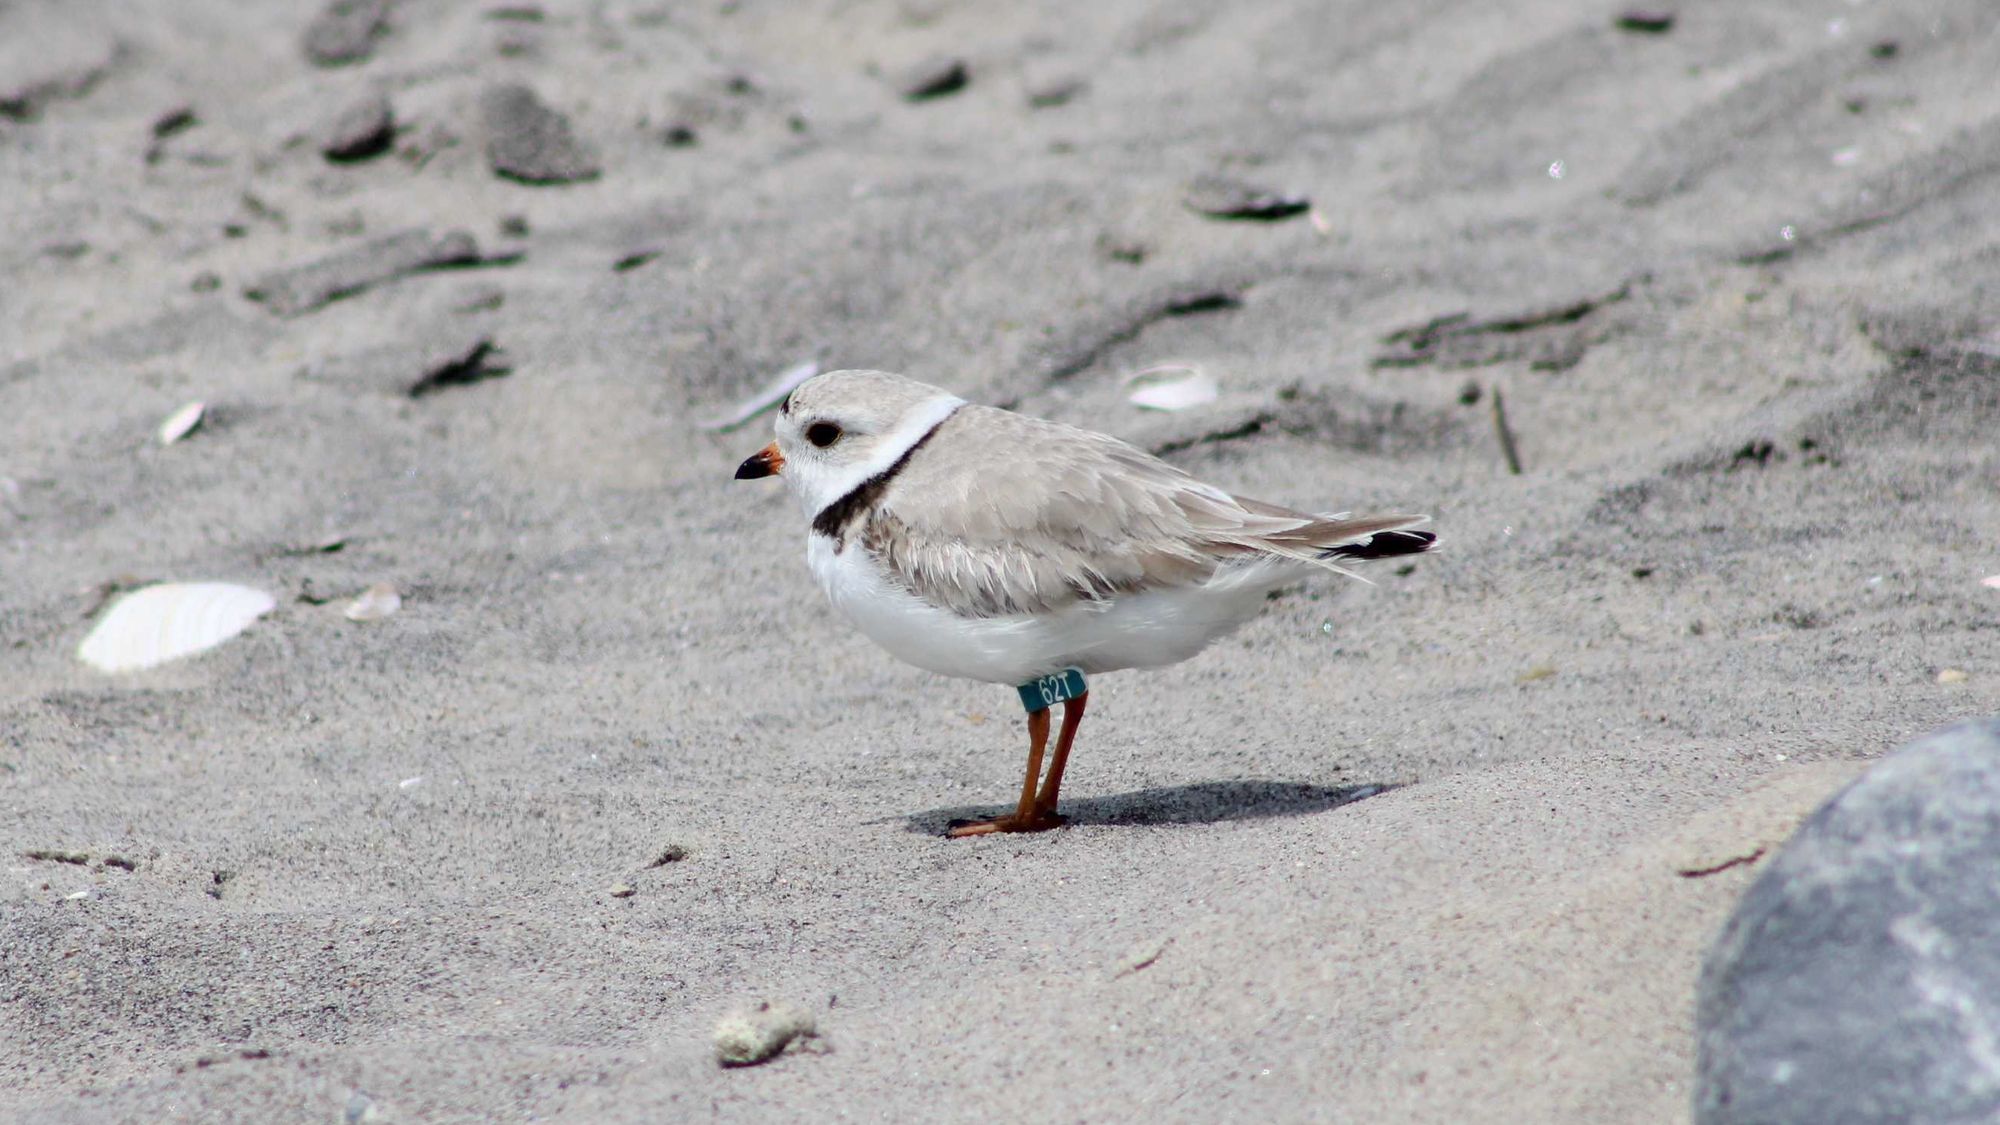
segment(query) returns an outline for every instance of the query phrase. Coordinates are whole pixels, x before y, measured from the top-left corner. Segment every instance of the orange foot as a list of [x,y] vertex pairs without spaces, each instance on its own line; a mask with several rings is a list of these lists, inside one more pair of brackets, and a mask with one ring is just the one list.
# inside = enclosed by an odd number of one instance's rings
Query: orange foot
[[1056,813],[1037,810],[1025,818],[1016,813],[979,821],[953,821],[949,827],[946,835],[950,838],[959,838],[997,833],[1017,833],[1045,831],[1060,827],[1067,823],[1067,818]]

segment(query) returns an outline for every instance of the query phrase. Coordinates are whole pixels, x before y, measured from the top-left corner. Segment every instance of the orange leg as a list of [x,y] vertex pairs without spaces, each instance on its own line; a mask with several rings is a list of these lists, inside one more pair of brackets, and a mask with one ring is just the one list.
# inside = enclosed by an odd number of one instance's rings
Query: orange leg
[[[1021,798],[1014,813],[988,820],[952,825],[947,834],[953,838],[1002,832],[1038,831],[1059,826],[1060,818],[1042,816],[1037,804],[1037,783],[1048,738],[1050,723],[1049,712],[1043,709],[1028,716],[1028,727],[1031,743]],[[1066,711],[1065,734],[1070,733]]]
[[1066,764],[1076,732],[1083,718],[1088,696],[1087,692],[1064,704],[1063,718],[1053,759],[1047,776],[1035,801],[1035,810],[1038,818],[1060,824],[1065,820],[1056,813],[1059,791]]

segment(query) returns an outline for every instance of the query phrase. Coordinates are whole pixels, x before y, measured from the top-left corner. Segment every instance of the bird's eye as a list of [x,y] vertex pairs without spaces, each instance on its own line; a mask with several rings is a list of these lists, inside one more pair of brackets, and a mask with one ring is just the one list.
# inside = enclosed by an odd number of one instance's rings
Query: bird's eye
[[805,430],[805,436],[810,443],[819,448],[826,448],[837,442],[842,435],[841,427],[830,422],[820,421],[812,424]]

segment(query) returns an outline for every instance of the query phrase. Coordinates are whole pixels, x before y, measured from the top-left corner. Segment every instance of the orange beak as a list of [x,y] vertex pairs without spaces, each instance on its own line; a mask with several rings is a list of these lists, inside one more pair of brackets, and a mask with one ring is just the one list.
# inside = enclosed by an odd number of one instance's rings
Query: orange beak
[[775,441],[769,444],[744,460],[737,469],[734,475],[736,480],[757,479],[780,474],[784,464],[784,459]]

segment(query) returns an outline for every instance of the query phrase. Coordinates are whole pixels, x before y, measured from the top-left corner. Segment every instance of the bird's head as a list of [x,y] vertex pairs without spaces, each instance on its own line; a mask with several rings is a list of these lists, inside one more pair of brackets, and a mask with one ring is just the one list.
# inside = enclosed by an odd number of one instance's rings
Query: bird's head
[[776,440],[743,461],[734,473],[737,480],[781,475],[810,517],[873,476],[890,468],[918,441],[964,401],[945,391],[898,375],[877,371],[843,370],[818,375],[797,387],[782,403],[775,420]]

